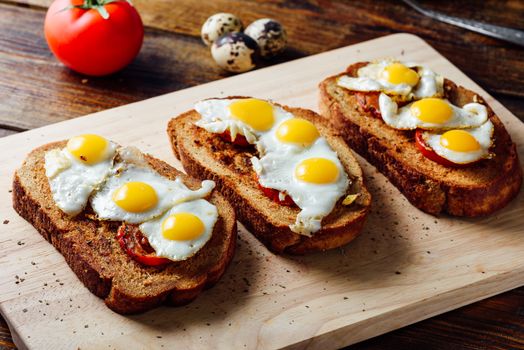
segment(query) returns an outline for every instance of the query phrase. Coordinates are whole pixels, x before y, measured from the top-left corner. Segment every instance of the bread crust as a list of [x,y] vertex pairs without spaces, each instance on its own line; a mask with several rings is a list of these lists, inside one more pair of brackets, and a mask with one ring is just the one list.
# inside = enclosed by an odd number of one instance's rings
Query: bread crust
[[[144,266],[135,261],[122,250],[115,236],[120,222],[103,222],[92,220],[81,214],[71,219],[54,204],[43,166],[45,152],[54,148],[63,148],[66,141],[47,144],[36,149],[29,154],[24,163],[14,174],[13,183],[13,207],[19,214],[36,228],[38,232],[58,250],[83,284],[94,294],[103,299],[108,307],[121,314],[139,313],[153,308],[163,303],[177,305],[188,303],[198,296],[202,290],[215,284],[222,275],[233,256],[236,244],[236,217],[233,209],[218,191],[212,191],[209,201],[217,206],[219,218],[214,228],[212,237],[208,243],[192,257],[184,261],[170,263],[163,267],[152,267]],[[154,170],[162,175],[172,179],[180,175],[189,188],[197,188],[201,182],[186,176],[164,162],[147,155],[146,159]]]
[[[278,253],[301,254],[325,250],[341,246],[353,240],[361,231],[371,204],[371,196],[366,188],[361,170],[350,150],[328,125],[314,112],[302,109],[283,107],[290,112],[315,123],[331,145],[336,144],[339,150],[343,150],[346,160],[340,159],[353,179],[352,191],[360,193],[356,203],[347,208],[337,204],[340,211],[325,218],[322,223],[322,229],[309,237],[292,232],[289,227],[299,211],[298,207],[292,209],[277,204],[264,195],[253,178],[253,172],[250,164],[245,164],[239,159],[248,159],[251,154],[243,149],[222,141],[220,137],[194,125],[200,116],[195,110],[189,111],[171,120],[167,129],[175,155],[179,158],[187,173],[195,177],[213,179],[222,193],[234,206],[240,221],[265,245],[272,251]],[[235,171],[235,163],[241,163],[242,172]],[[229,158],[233,158],[233,166],[225,166]],[[242,97],[232,96],[227,99]]]
[[322,115],[332,123],[343,135],[348,144],[358,153],[366,159],[390,180],[406,197],[417,208],[434,215],[445,213],[456,216],[476,217],[488,215],[503,207],[518,194],[522,181],[522,171],[518,158],[516,147],[500,120],[480,96],[446,79],[444,83],[445,96],[453,103],[460,106],[470,102],[484,103],[487,107],[489,116],[495,127],[495,144],[492,150],[495,155],[494,159],[484,160],[467,168],[447,168],[424,157],[416,149],[413,132],[390,129],[386,124],[359,108],[355,95],[349,91],[337,86],[336,79],[343,74],[355,75],[358,69],[367,63],[359,62],[348,67],[345,73],[327,78],[319,84],[319,107]]

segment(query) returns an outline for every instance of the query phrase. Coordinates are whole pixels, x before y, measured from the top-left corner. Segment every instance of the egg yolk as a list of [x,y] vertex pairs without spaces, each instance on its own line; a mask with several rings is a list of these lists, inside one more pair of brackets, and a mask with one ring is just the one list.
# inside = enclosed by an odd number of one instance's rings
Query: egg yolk
[[481,147],[478,141],[471,134],[466,131],[462,130],[453,130],[445,132],[440,139],[440,144],[444,147],[453,151],[460,152],[469,152],[478,151]]
[[310,158],[301,162],[295,169],[295,174],[296,178],[302,181],[310,183],[319,184],[326,184],[335,182],[338,178],[339,174],[339,169],[333,161],[323,158]]
[[434,98],[425,98],[420,100],[413,103],[410,108],[412,114],[417,118],[422,121],[426,123],[437,124],[443,124],[449,120],[453,115],[453,111],[449,104],[442,99]]
[[205,231],[205,227],[201,219],[197,216],[191,213],[182,212],[171,215],[162,222],[162,235],[167,239],[180,241],[191,240],[199,237]]
[[85,164],[92,165],[104,160],[105,160],[107,154],[106,150],[108,145],[108,141],[104,138],[100,136],[92,134],[86,134],[78,136],[69,139],[67,145],[67,151],[71,154],[77,159]]
[[233,118],[242,121],[257,131],[267,131],[273,126],[274,122],[273,106],[269,103],[265,101],[257,99],[250,98],[248,99],[241,99],[230,104],[229,107],[230,112]]
[[419,80],[419,76],[417,72],[400,63],[392,63],[385,68],[384,73],[386,80],[392,84],[406,84],[412,86],[418,85]]
[[139,213],[147,211],[156,206],[158,199],[157,194],[154,188],[148,184],[143,182],[128,182],[120,187],[113,193],[112,198],[113,200],[119,207],[128,212],[135,213]]
[[320,136],[318,131],[314,124],[304,119],[300,118],[292,118],[281,123],[276,131],[276,136],[281,142],[298,144],[304,147],[311,145],[316,139]]

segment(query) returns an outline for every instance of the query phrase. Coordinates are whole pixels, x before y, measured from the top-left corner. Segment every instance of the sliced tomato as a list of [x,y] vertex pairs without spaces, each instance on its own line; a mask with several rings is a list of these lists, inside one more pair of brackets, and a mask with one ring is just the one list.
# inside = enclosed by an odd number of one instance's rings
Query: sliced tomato
[[296,206],[296,204],[293,200],[289,195],[285,194],[283,200],[281,200],[279,195],[280,191],[262,186],[260,183],[256,174],[254,174],[255,181],[257,182],[258,186],[267,197],[271,199],[275,202],[281,205],[288,206]]
[[379,103],[379,96],[380,92],[366,92],[354,91],[357,101],[364,112],[370,113],[373,116],[377,118],[381,118]]
[[263,187],[263,186],[259,184],[259,187],[267,197],[271,199],[277,203],[281,205],[288,206],[296,206],[295,202],[293,200],[289,195],[285,194],[283,200],[280,199],[279,195],[279,191],[274,189]]
[[432,148],[427,145],[423,137],[424,130],[417,129],[415,135],[416,143],[417,147],[425,157],[435,162],[447,167],[460,167],[467,166],[473,163],[465,164],[458,164],[451,161],[438,155]]
[[117,234],[117,238],[120,245],[125,252],[135,260],[140,263],[149,266],[157,266],[164,265],[171,262],[171,260],[166,258],[156,256],[154,249],[150,245],[146,237],[141,232],[137,225],[131,225],[123,223],[119,228]]
[[231,135],[229,130],[225,130],[223,133],[219,134],[220,137],[227,142],[228,142],[244,147],[249,146],[250,144],[247,140],[244,135],[237,134],[234,141],[233,139],[232,141]]

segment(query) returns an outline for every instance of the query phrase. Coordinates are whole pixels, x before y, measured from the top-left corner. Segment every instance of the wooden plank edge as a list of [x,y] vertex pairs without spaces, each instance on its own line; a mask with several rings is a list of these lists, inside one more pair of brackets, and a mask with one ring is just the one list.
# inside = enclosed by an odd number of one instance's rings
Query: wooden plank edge
[[[315,349],[324,350],[328,348],[342,348],[401,328],[488,298],[520,287],[524,286],[524,265],[518,269],[494,275],[464,286],[427,298],[422,299],[414,303],[402,307],[400,315],[398,308],[347,326],[320,334],[315,335],[308,339],[283,347],[287,349]],[[453,303],[439,308],[449,300],[453,300]],[[422,316],[415,317],[421,310],[426,310]],[[396,323],[390,321],[396,319]]]
[[13,328],[9,320],[6,316],[6,314],[3,309],[2,303],[0,303],[0,313],[4,319],[10,331],[13,342],[18,350],[27,350],[28,348],[20,335],[14,326]]

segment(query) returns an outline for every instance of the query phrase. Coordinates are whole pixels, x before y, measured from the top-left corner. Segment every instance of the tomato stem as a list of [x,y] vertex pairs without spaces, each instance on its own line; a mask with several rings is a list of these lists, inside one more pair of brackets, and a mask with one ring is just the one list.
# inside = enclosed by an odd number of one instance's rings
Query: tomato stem
[[83,7],[88,8],[93,8],[97,6],[102,6],[109,2],[108,1],[102,0],[84,0]]
[[82,5],[72,5],[65,8],[62,11],[68,10],[72,8],[77,8],[86,10],[93,9],[97,10],[103,19],[109,19],[109,14],[104,6],[111,3],[119,1],[125,1],[131,5],[132,7],[132,4],[130,0],[84,0]]

